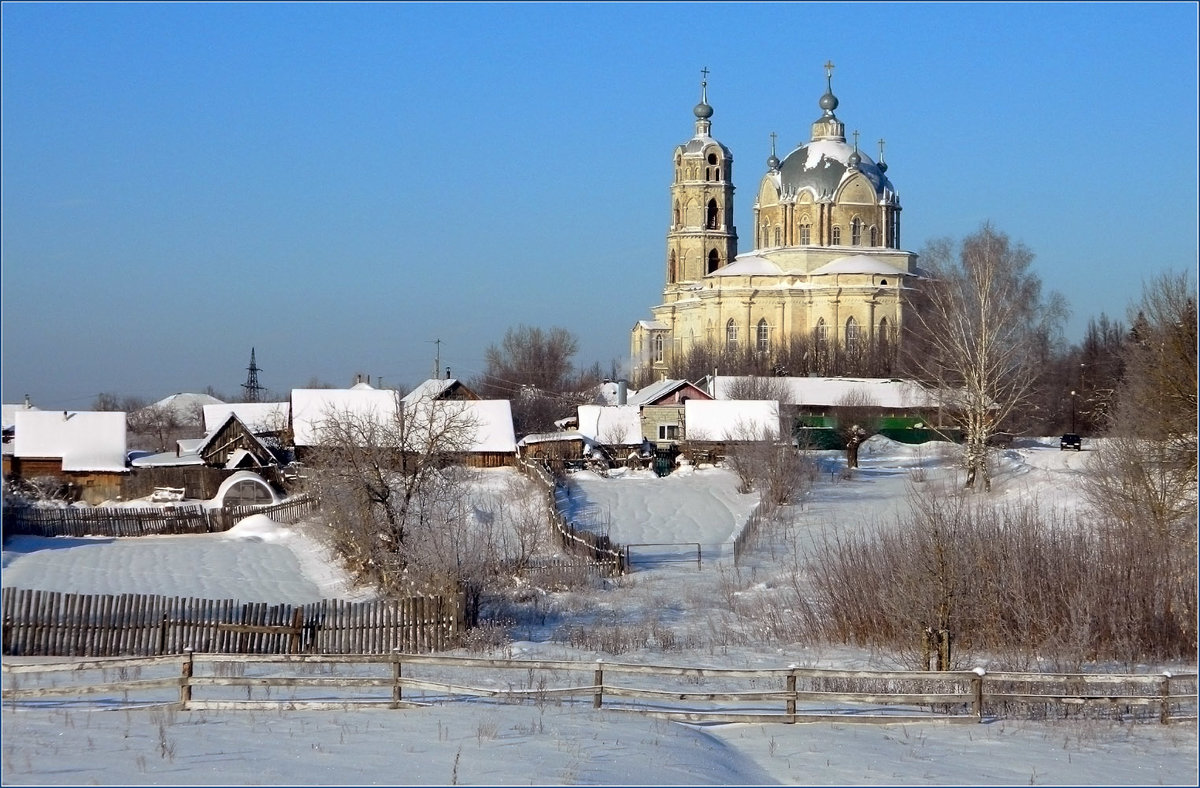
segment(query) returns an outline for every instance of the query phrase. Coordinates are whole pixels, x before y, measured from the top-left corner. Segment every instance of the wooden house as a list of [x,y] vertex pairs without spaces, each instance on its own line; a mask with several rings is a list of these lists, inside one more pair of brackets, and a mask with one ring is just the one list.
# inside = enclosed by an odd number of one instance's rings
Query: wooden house
[[705,390],[685,380],[669,380],[663,380],[639,390],[628,397],[628,404],[639,408],[643,438],[661,449],[678,445],[684,434],[684,414],[686,402],[697,400],[709,400],[714,399]]
[[259,468],[277,465],[277,460],[274,454],[264,443],[235,413],[230,412],[219,426],[210,432],[207,436],[196,448],[196,452],[205,465],[230,469],[242,469]]
[[126,475],[126,414],[122,412],[70,411],[45,411],[25,410],[14,413],[14,430],[11,474],[13,478],[31,479],[45,477],[56,479],[71,489],[73,495],[93,505],[121,495],[123,479]]

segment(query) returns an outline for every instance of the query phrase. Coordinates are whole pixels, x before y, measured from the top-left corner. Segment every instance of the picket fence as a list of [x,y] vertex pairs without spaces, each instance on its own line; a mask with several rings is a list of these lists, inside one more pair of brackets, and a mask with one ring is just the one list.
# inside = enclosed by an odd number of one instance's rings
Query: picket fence
[[628,570],[625,548],[606,536],[575,528],[562,514],[558,506],[559,483],[543,463],[520,460],[517,466],[520,471],[538,484],[546,494],[547,504],[551,525],[559,536],[560,545],[566,550],[595,563],[602,575],[609,576],[624,575]]
[[262,506],[233,506],[220,509],[208,509],[194,504],[147,508],[100,507],[80,508],[5,507],[3,525],[5,537],[19,534],[47,537],[77,537],[92,536],[125,537],[209,533],[227,531],[241,519],[252,514],[264,514],[279,522],[294,523],[316,508],[317,500],[307,494],[277,504]]
[[88,595],[9,588],[2,588],[3,654],[7,656],[145,656],[181,653],[188,649],[217,653],[256,654],[385,654],[397,649],[414,652],[441,651],[456,645],[467,628],[465,594],[458,592],[448,595],[355,602],[333,599],[301,605],[257,603],[138,594]]

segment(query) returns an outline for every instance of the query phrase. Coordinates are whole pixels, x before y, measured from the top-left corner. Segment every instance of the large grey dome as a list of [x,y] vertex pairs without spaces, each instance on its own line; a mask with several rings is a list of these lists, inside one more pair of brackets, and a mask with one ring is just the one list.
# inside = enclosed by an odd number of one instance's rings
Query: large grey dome
[[[786,156],[779,167],[780,175],[779,185],[783,194],[792,194],[808,189],[816,199],[832,197],[850,170],[851,157],[856,153],[855,148],[842,140],[822,139],[801,145]],[[894,193],[894,188],[880,167],[868,157],[859,152],[856,170],[865,176],[872,184],[878,197],[883,198],[886,193]]]

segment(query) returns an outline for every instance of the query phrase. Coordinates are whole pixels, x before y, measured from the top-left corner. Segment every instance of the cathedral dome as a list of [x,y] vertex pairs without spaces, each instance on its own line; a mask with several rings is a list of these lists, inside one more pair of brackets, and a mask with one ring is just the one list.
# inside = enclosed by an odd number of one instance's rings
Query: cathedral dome
[[[853,169],[868,179],[881,199],[890,193],[894,193],[894,188],[880,167],[869,158],[842,140],[823,139],[813,141],[799,146],[785,157],[779,167],[780,176],[779,185],[783,194],[794,194],[807,190],[818,200],[832,197],[845,179]],[[851,168],[851,161],[857,155],[857,167]]]

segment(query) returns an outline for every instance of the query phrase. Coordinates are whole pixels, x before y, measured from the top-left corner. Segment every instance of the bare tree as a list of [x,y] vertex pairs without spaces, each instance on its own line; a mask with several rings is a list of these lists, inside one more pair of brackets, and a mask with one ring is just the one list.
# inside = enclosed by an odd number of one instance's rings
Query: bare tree
[[848,391],[837,400],[835,411],[835,431],[846,450],[847,469],[858,468],[858,460],[859,448],[865,440],[878,431],[879,415],[879,404],[869,392],[860,387]]
[[915,330],[905,342],[906,359],[915,373],[939,392],[946,405],[959,415],[965,438],[966,487],[990,489],[987,456],[987,438],[1004,422],[1027,403],[1040,373],[1039,354],[1048,341],[1057,340],[1066,307],[1060,295],[1043,296],[1040,278],[1030,269],[1034,256],[1024,245],[1011,243],[1008,236],[987,224],[957,245],[947,239],[932,242],[923,253],[923,267],[930,273],[906,317],[907,327]]

